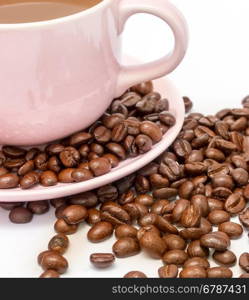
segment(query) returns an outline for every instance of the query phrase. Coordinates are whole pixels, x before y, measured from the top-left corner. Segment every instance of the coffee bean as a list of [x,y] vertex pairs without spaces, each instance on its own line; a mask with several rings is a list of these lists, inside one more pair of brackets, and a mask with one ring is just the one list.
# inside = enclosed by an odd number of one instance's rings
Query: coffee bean
[[132,91],[139,94],[143,95],[143,96],[148,94],[152,92],[153,90],[153,85],[152,81],[149,81],[139,84],[136,85],[131,88],[131,92]]
[[183,265],[188,258],[188,256],[186,252],[182,250],[174,249],[176,250],[170,250],[165,253],[162,259],[164,263],[169,264],[174,264],[180,266],[178,265]]
[[64,166],[68,168],[75,167],[79,161],[80,159],[80,155],[78,151],[73,147],[66,147],[60,154],[60,159]]
[[169,183],[168,179],[159,174],[151,174],[149,180],[150,178],[150,183],[153,188],[158,189],[166,187],[170,184]]
[[131,219],[129,214],[125,211],[125,209],[121,207],[121,206],[114,202],[106,202],[108,203],[104,203],[101,207],[101,220],[109,222],[114,226],[130,223]]
[[23,206],[24,203],[22,202],[0,202],[0,207],[4,209],[5,210],[9,211],[17,207]]
[[98,268],[107,268],[111,266],[114,263],[115,259],[114,255],[111,253],[94,253],[90,255],[90,260],[93,265]]
[[242,225],[246,227],[247,228],[249,228],[249,208],[245,209],[242,213],[239,214],[239,219]]
[[193,163],[189,163],[185,164],[185,170],[190,176],[194,176],[201,175],[207,171],[207,166],[202,162],[191,162]]
[[67,204],[63,204],[65,205],[60,206],[55,209],[55,215],[57,219],[62,219],[63,215],[63,212],[66,207],[67,207]]
[[168,234],[163,236],[163,239],[166,244],[168,250],[176,250],[174,249],[180,250],[184,250],[186,248],[186,244],[185,240],[178,235],[172,234]]
[[128,128],[125,122],[122,122],[118,124],[112,129],[111,138],[113,142],[118,142],[116,143],[120,142],[125,139],[128,134]]
[[35,166],[38,170],[43,171],[47,170],[47,160],[48,158],[46,153],[41,153],[37,155],[34,160]]
[[45,149],[45,151],[50,155],[57,155],[61,153],[64,149],[65,148],[64,145],[60,144],[52,144],[48,145]]
[[26,153],[26,150],[16,147],[12,146],[3,146],[2,149],[3,154],[8,157],[13,158],[17,158],[24,157]]
[[21,166],[18,171],[18,175],[22,176],[32,171],[33,171],[34,167],[34,161],[32,160],[30,160],[28,161]]
[[150,184],[148,179],[145,176],[139,175],[136,177],[135,186],[138,193],[145,194],[147,192],[149,192],[150,188]]
[[231,173],[232,176],[235,182],[239,185],[246,185],[248,182],[249,177],[248,173],[245,169],[241,168],[236,168],[238,169],[234,169]]
[[178,273],[178,269],[177,265],[170,264],[170,265],[160,267],[158,270],[158,274],[160,278],[177,278]]
[[[209,248],[212,248],[219,251],[224,251],[229,247],[230,243],[229,237],[226,234],[222,232],[213,232],[202,236],[200,240],[202,246]],[[222,236],[221,234],[222,233]]]
[[209,207],[207,198],[203,195],[198,195],[198,194],[191,197],[191,204],[195,207],[200,211],[201,216],[206,217],[208,215],[209,211]]
[[141,133],[150,137],[154,143],[155,143],[159,142],[162,138],[162,134],[160,129],[159,128],[155,123],[149,121],[145,121],[140,124],[140,131]]
[[173,114],[169,112],[165,111],[161,112],[159,115],[159,119],[164,125],[169,126],[174,126],[176,122],[176,120]]
[[58,175],[58,181],[62,183],[73,183],[74,181],[73,176],[72,178],[72,173],[76,170],[73,168],[69,168],[62,170]]
[[176,204],[173,210],[172,215],[173,221],[176,222],[180,221],[181,218],[183,213],[184,212],[186,208],[190,206],[190,202],[188,200],[182,199],[180,199],[176,201]]
[[140,251],[140,247],[138,242],[137,239],[126,237],[124,238],[118,239],[113,246],[112,250],[116,257],[121,258],[123,258],[135,255],[139,253]]
[[157,93],[153,92],[144,96],[141,101],[139,101],[136,105],[136,109],[142,114],[149,114],[154,112],[155,110],[156,102],[162,97]]
[[143,273],[139,271],[130,271],[132,272],[128,272],[124,277],[125,278],[147,278],[147,276]]
[[125,224],[118,226],[115,230],[115,235],[117,239],[125,238],[127,237],[136,238],[138,230],[134,227],[130,225],[126,224]]
[[125,149],[119,144],[115,143],[108,143],[106,146],[108,150],[118,157],[119,159],[124,160],[126,157]]
[[138,196],[137,196],[135,200],[136,203],[139,203],[146,206],[152,206],[152,205],[154,202],[153,198],[150,195],[146,194],[142,194]]
[[232,177],[228,175],[218,175],[220,176],[216,176],[212,178],[212,184],[213,188],[222,187],[228,188],[229,189],[233,189],[234,185]]
[[112,185],[107,185],[102,187],[97,190],[97,195],[100,202],[104,203],[110,201],[115,201],[118,197],[118,191],[116,187]]
[[209,208],[210,211],[217,210],[223,210],[224,208],[224,202],[221,201],[217,199],[211,198],[209,198],[207,199]]
[[232,278],[233,274],[231,270],[229,268],[225,267],[215,267],[207,269],[207,272],[208,278]]
[[58,181],[56,173],[52,171],[45,171],[41,173],[40,177],[40,181],[41,185],[45,186],[46,187],[52,186],[56,185]]
[[155,190],[153,192],[153,197],[157,198],[158,199],[167,199],[174,198],[177,194],[178,193],[177,189],[173,188],[163,188]]
[[218,228],[218,230],[223,232],[227,234],[230,238],[237,238],[241,236],[243,232],[243,230],[242,226],[236,223],[230,222],[225,222],[221,224],[220,224]]
[[249,278],[249,273],[245,273],[241,275],[240,278]]
[[60,275],[57,271],[50,269],[45,271],[40,275],[40,278],[59,278],[60,276]]
[[100,143],[106,143],[110,141],[111,140],[111,136],[112,134],[110,130],[104,126],[100,126],[95,129],[93,134],[96,141]]
[[243,196],[237,193],[234,193],[230,195],[225,202],[225,210],[230,213],[232,214],[236,214],[239,213],[245,209],[246,204],[245,200]]
[[164,241],[160,236],[156,234],[152,231],[147,231],[140,237],[139,242],[141,249],[147,253],[150,257],[157,259],[161,259],[163,257],[162,256],[167,249],[166,243]]
[[78,205],[82,205],[86,207],[87,208],[91,208],[97,206],[98,202],[98,200],[97,195],[93,192],[88,191],[90,192],[86,192],[72,196],[71,196],[69,200],[70,204]]
[[81,182],[89,180],[93,178],[93,174],[89,170],[85,169],[78,169],[80,168],[76,169],[72,172],[72,179],[76,182]]
[[46,271],[51,269],[56,271],[60,274],[61,274],[65,273],[68,267],[68,263],[66,259],[63,256],[56,252],[50,251],[52,252],[48,252],[43,255],[40,262],[41,267]]
[[161,235],[159,229],[157,228],[153,225],[146,225],[148,226],[141,227],[137,232],[137,239],[140,240],[146,232],[150,232],[160,237]]
[[6,173],[8,174],[1,175],[0,178],[0,189],[5,189],[16,188],[18,186],[19,182],[19,178],[16,174],[12,173]]
[[199,207],[192,205],[190,205],[184,210],[181,216],[181,220],[180,221],[182,226],[187,228],[194,227],[198,227],[200,223],[201,215]]
[[55,208],[57,208],[61,206],[66,204],[67,200],[67,198],[56,198],[58,199],[54,199],[50,200],[51,205]]
[[88,231],[87,236],[90,242],[91,241],[93,243],[98,243],[103,241],[107,239],[112,235],[113,231],[113,227],[111,223],[102,221],[97,223]]
[[95,176],[99,176],[103,175],[107,173],[111,170],[111,165],[109,161],[105,158],[96,158],[98,159],[91,160],[89,164],[89,166],[91,170],[94,174]]
[[47,201],[33,201],[35,202],[30,202],[27,204],[27,208],[34,214],[40,215],[45,213],[48,212],[49,208],[49,202]]
[[88,209],[88,216],[86,220],[86,222],[90,225],[94,225],[99,222],[101,221],[101,215],[99,210],[95,208],[90,208],[92,209]]
[[69,235],[73,234],[77,231],[78,227],[78,225],[76,224],[71,225],[66,223],[64,219],[58,219],[54,225],[54,228],[57,233],[59,233]]
[[203,258],[208,257],[209,253],[209,249],[201,244],[200,240],[196,240],[191,242],[190,243],[187,249],[187,254],[188,252],[189,257],[201,257]]
[[239,259],[239,264],[242,269],[248,273],[249,273],[249,254],[248,252],[244,252],[243,255],[242,253]]
[[10,170],[17,169],[21,167],[25,164],[26,160],[24,158],[20,158],[18,159],[10,159],[4,162],[3,166],[6,168]]
[[64,209],[64,210],[62,214],[62,218],[66,221],[67,224],[72,225],[76,224],[81,223],[87,218],[88,214],[87,210],[84,206],[80,205],[71,205]]
[[0,167],[0,176],[7,174],[9,172],[6,168],[2,167]]
[[138,148],[140,154],[143,154],[151,150],[152,146],[153,145],[152,140],[149,136],[142,134],[141,134],[137,136],[135,140],[135,143]]
[[[151,208],[151,213],[159,215],[163,215],[167,210],[170,203],[173,203],[168,201],[169,200],[165,200],[161,199],[163,200],[158,200],[155,202],[154,203]],[[174,203],[173,204],[174,206]],[[173,208],[172,209],[173,211]]]
[[195,240],[200,238],[203,234],[203,230],[200,228],[194,227],[196,228],[188,228],[184,229],[179,232],[179,235],[186,240]]
[[182,271],[180,272],[179,277],[182,278],[207,278],[207,273],[205,269],[203,267],[199,266],[187,266],[189,267],[184,267]]
[[[69,144],[74,147],[79,146],[83,144],[88,142],[92,137],[92,135],[90,133],[86,132],[80,132],[78,133],[77,133],[71,136],[70,139]],[[59,152],[61,152],[65,149],[61,150],[60,148],[61,151]]]
[[50,240],[48,245],[48,249],[52,251],[56,251],[60,253],[60,254],[64,254],[68,248],[69,244],[69,240],[67,236],[63,234],[57,234]]
[[226,250],[221,252],[219,251],[215,251],[213,255],[213,258],[217,263],[225,265],[231,265],[235,263],[236,261],[236,256],[233,252],[229,250]]
[[183,99],[185,107],[185,110],[187,114],[190,110],[191,110],[193,106],[193,102],[188,97],[184,96]]
[[209,213],[208,218],[208,220],[214,225],[218,225],[222,223],[227,222],[230,220],[230,214],[223,210],[213,210]]
[[33,217],[33,216],[32,212],[28,209],[23,207],[16,207],[11,210],[9,214],[9,218],[12,223],[21,224],[30,223]]
[[184,268],[190,267],[194,267],[196,266],[201,267],[205,269],[206,269],[210,267],[210,265],[207,259],[202,257],[192,257],[187,260],[186,260],[184,264]]
[[124,94],[121,98],[121,104],[125,105],[128,108],[135,106],[137,103],[138,102],[142,99],[138,92],[128,92]]

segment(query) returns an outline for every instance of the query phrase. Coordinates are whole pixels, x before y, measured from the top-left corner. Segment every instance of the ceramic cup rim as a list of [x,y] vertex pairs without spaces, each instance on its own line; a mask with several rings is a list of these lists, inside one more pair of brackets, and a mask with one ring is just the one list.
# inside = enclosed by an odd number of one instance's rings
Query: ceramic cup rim
[[100,9],[106,6],[114,0],[101,0],[100,2],[93,6],[85,10],[80,11],[76,13],[61,17],[48,20],[39,21],[22,23],[9,23],[3,24],[5,23],[0,23],[0,30],[13,29],[31,29],[38,28],[55,25],[59,24],[73,21],[77,21],[78,19],[82,19],[83,17],[88,16],[93,14]]

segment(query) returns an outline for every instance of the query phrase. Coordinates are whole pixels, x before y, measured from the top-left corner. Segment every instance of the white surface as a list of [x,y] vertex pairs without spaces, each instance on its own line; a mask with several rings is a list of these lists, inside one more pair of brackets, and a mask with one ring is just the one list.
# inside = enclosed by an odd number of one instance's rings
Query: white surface
[[[249,93],[249,82],[248,78],[249,62],[249,20],[248,16],[249,6],[249,0],[174,0],[173,2],[180,8],[186,17],[189,24],[191,41],[187,56],[182,64],[170,77],[183,94],[188,95],[195,101],[195,110],[205,113],[214,113],[219,109],[226,107],[235,107],[239,105],[242,97]],[[38,253],[46,249],[49,238],[53,236],[53,211],[43,216],[34,217],[33,223],[26,225],[15,225],[9,223],[7,213],[1,210],[0,217],[1,252],[0,259],[0,277],[9,276],[13,277],[38,276],[42,272],[36,263],[36,257]],[[144,256],[143,254],[125,259],[117,259],[115,266],[110,269],[99,271],[90,266],[88,259],[92,252],[110,251],[115,238],[100,244],[90,244],[85,238],[88,228],[85,224],[76,235],[70,237],[71,246],[65,256],[69,260],[70,268],[66,277],[122,277],[126,272],[136,269],[144,272],[149,276],[157,276],[157,270],[162,264],[160,260],[153,260]],[[127,54],[135,56],[141,59],[148,60],[161,56],[172,44],[170,41],[166,42],[168,37],[172,37],[161,21],[150,16],[140,15],[131,18],[128,22],[124,36],[125,49]],[[232,241],[231,249],[238,255],[248,250],[249,243],[245,233],[243,239]],[[236,278],[242,271],[237,267],[232,267]]]

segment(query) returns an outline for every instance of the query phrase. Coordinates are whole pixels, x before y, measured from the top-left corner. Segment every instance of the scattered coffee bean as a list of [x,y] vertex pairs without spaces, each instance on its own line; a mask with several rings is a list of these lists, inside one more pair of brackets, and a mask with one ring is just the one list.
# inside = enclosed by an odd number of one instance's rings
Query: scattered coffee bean
[[245,209],[242,213],[239,214],[239,219],[242,225],[246,227],[247,228],[249,228],[249,208]]
[[50,269],[47,270],[40,275],[40,278],[59,278],[60,276],[60,275],[57,271]]
[[114,262],[115,260],[115,256],[111,253],[93,253],[95,254],[91,254],[90,259],[91,262],[95,267],[100,268],[107,268],[111,266]]
[[47,201],[33,201],[35,202],[30,202],[27,204],[27,208],[34,214],[40,215],[45,213],[48,212],[49,208],[49,202]]
[[21,224],[30,223],[33,217],[33,216],[32,212],[28,209],[23,207],[16,207],[11,210],[9,214],[9,218],[12,223]]
[[48,245],[48,249],[52,251],[56,251],[60,253],[60,254],[64,254],[68,248],[69,244],[69,240],[67,236],[63,234],[57,234],[50,240]]
[[132,272],[128,272],[125,276],[124,274],[124,278],[147,278],[147,276],[143,273],[139,271],[130,271]]
[[249,253],[247,252],[246,252],[242,254],[241,255],[239,259],[239,264],[241,268],[245,271],[249,273]]
[[66,222],[66,223],[72,225],[77,224],[82,222],[87,218],[88,214],[87,210],[84,206],[80,205],[71,205],[67,207],[63,210],[62,217]]
[[137,234],[138,230],[134,227],[130,225],[126,224],[125,224],[118,226],[115,230],[115,235],[117,239],[126,238],[126,237],[135,238],[137,237]]
[[207,278],[207,272],[203,267],[199,266],[187,266],[189,267],[184,267],[182,271],[180,272],[179,277],[182,278]]
[[170,265],[160,267],[158,270],[159,277],[162,278],[177,278],[178,273],[178,269],[177,265],[170,264]]
[[41,258],[40,264],[42,268],[46,271],[51,269],[56,271],[60,274],[61,274],[65,273],[68,267],[68,263],[66,259],[61,255],[57,252],[55,252],[51,251],[44,254]]
[[210,267],[210,265],[207,259],[202,257],[192,257],[187,260],[186,260],[184,264],[184,268],[197,266],[206,269]]
[[225,267],[215,267],[211,268],[208,268],[207,271],[207,277],[210,278],[232,278],[233,274],[231,270],[229,268]]
[[231,265],[235,263],[236,262],[236,258],[235,254],[231,251],[230,250],[226,250],[222,252],[218,251],[215,251],[213,255],[213,258],[217,263],[225,265]]
[[118,239],[113,246],[113,252],[117,258],[123,258],[135,255],[139,253],[140,251],[140,247],[138,242],[137,239],[128,237],[123,238],[119,239]]
[[55,224],[54,227],[55,231],[58,233],[64,234],[68,235],[73,234],[77,231],[78,227],[77,224],[72,225],[68,224],[63,220],[65,219],[58,219]]
[[227,234],[230,238],[237,238],[241,236],[243,232],[243,230],[242,226],[236,223],[232,222],[226,222],[219,225],[218,230],[223,232]]
[[113,227],[111,223],[107,222],[98,222],[100,223],[96,223],[88,232],[87,236],[89,240],[90,241],[94,243],[102,242],[103,241],[107,239],[112,235],[113,231]]
[[224,251],[228,248],[230,244],[230,240],[228,236],[223,232],[212,232],[214,233],[209,233],[205,235],[202,236],[200,240],[202,246],[209,248],[212,248],[219,251]]
[[164,255],[162,259],[164,263],[168,264],[183,265],[188,258],[188,254],[184,251],[183,250],[179,250],[175,249],[177,250],[171,250],[166,252]]

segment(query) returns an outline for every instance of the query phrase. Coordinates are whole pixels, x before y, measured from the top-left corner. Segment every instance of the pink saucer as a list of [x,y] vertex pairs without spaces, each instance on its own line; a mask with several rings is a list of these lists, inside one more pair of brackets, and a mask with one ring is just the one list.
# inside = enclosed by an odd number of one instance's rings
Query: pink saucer
[[45,200],[67,196],[84,192],[95,189],[99,187],[116,181],[136,171],[151,162],[169,147],[175,139],[180,131],[183,124],[185,112],[183,100],[179,93],[169,79],[165,78],[162,78],[154,81],[155,90],[160,92],[162,96],[168,98],[170,105],[170,110],[175,116],[177,121],[175,126],[168,131],[160,142],[155,145],[151,151],[135,158],[128,159],[121,163],[109,173],[100,177],[95,178],[85,182],[69,184],[61,184],[51,187],[46,187],[38,186],[28,190],[23,190],[19,188],[6,190],[0,190],[0,202],[11,202]]

